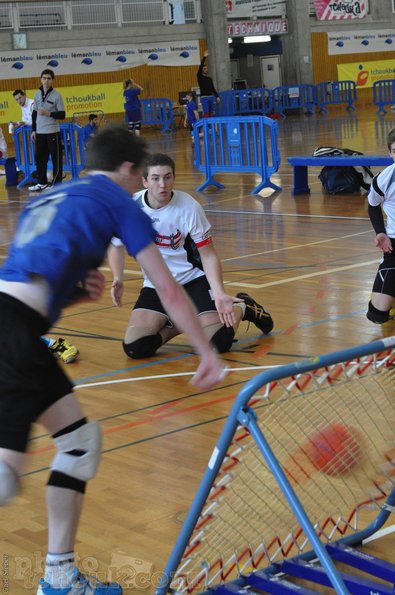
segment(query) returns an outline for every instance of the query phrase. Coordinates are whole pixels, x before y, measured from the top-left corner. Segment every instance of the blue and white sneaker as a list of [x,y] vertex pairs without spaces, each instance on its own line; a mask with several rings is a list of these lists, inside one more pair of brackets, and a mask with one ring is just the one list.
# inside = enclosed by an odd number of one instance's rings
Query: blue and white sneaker
[[43,579],[41,579],[37,591],[37,595],[122,595],[122,587],[117,583],[104,583],[96,579],[95,577],[81,574],[76,567],[74,577],[72,583],[69,587],[61,588],[54,588]]

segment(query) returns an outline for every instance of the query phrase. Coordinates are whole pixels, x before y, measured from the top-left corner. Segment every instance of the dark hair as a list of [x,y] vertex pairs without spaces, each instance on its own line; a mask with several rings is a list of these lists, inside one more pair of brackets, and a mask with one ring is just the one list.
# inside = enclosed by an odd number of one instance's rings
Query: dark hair
[[86,149],[86,165],[87,169],[92,170],[96,169],[110,172],[116,170],[120,165],[126,161],[133,163],[136,167],[140,167],[148,156],[146,143],[142,138],[130,133],[125,125],[114,124],[101,129],[100,128],[98,133],[90,137]]
[[21,90],[22,89],[18,89],[14,91],[13,94],[14,97],[20,94],[23,96],[27,95],[26,94],[25,91]]
[[126,79],[128,80],[125,80],[123,84],[125,90],[132,82],[131,79]]
[[88,118],[89,122],[93,120],[98,118],[98,115],[96,114],[91,113]]
[[169,156],[165,154],[161,153],[156,153],[148,156],[148,157],[145,161],[145,165],[143,175],[144,179],[147,179],[149,172],[149,168],[156,166],[169,166],[172,170],[174,176],[175,174],[175,163],[173,159]]
[[40,78],[44,75],[50,75],[53,80],[55,77],[54,71],[50,69],[44,69],[41,73]]
[[387,138],[387,142],[388,150],[391,151],[391,146],[394,142],[395,144],[395,128],[392,128],[389,132]]

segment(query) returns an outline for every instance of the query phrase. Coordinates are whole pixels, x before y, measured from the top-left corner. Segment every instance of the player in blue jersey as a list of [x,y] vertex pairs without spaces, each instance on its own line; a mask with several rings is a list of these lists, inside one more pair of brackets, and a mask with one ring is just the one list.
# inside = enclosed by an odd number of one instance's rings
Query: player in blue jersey
[[142,112],[141,103],[139,96],[143,89],[141,86],[132,79],[129,79],[124,82],[124,92],[123,92],[125,103],[124,102],[125,118],[129,131],[139,136],[140,133],[142,118]]
[[193,306],[182,288],[173,279],[154,243],[155,233],[149,218],[129,196],[139,187],[146,150],[146,143],[120,126],[105,128],[91,139],[86,157],[90,174],[78,181],[63,184],[52,191],[43,193],[25,207],[21,215],[9,253],[0,271],[0,323],[2,330],[2,348],[0,354],[0,504],[6,504],[18,491],[31,424],[38,421],[52,435],[56,452],[51,466],[46,495],[48,514],[48,551],[44,578],[37,589],[39,595],[81,595],[86,594],[117,595],[122,592],[120,585],[99,583],[81,574],[76,567],[74,559],[74,544],[87,481],[95,475],[100,458],[101,442],[100,430],[96,422],[88,422],[73,394],[73,385],[40,338],[58,318],[63,308],[75,303],[100,299],[104,288],[104,277],[98,269],[104,258],[113,235],[117,235],[154,282],[163,303],[179,328],[188,334],[201,360],[193,381],[202,390],[213,388],[223,377],[223,365],[211,348],[199,323]]

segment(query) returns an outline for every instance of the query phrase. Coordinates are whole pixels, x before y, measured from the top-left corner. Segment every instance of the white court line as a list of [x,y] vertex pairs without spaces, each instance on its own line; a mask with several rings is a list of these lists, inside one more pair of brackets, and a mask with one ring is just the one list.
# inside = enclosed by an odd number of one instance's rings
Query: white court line
[[[354,237],[372,232],[370,230],[365,232],[360,232],[343,236],[331,238],[314,242],[299,244],[287,247],[280,248],[272,250],[257,252],[225,259],[221,259],[221,262],[228,262],[236,260],[240,260],[267,254],[272,254],[278,252],[283,252],[300,248],[304,248],[312,246]],[[325,273],[319,272],[317,273],[312,273],[306,276],[294,277],[289,280],[277,281],[270,284],[259,285],[255,284],[239,283],[225,282],[226,285],[232,285],[255,288],[260,288],[283,283],[287,283],[294,280],[302,279],[324,274]],[[142,277],[141,271],[127,269],[123,272],[141,277]],[[350,265],[350,268],[361,266],[365,266],[367,264],[378,263],[378,259],[375,261],[366,262],[358,265]],[[100,267],[100,270],[110,272],[110,268],[106,267]],[[333,269],[332,272],[335,272],[338,270],[342,270],[342,268],[337,269]]]
[[333,273],[362,267],[373,264],[378,264],[378,259],[364,262],[359,264],[349,265],[343,266],[316,272],[275,281],[261,284],[248,283],[244,282],[224,282],[224,285],[226,285],[259,289],[277,285],[280,285],[311,278],[325,275]]
[[367,233],[371,233],[371,230],[367,230],[369,231],[360,232],[343,236],[326,239],[309,243],[299,244],[287,247],[279,248],[277,249],[252,253],[246,255],[233,257],[227,259],[223,259],[222,262],[228,262],[234,260],[239,260],[256,256],[267,254],[269,254],[302,248],[326,243],[350,238],[361,235],[365,235]]
[[[98,386],[102,386],[121,383],[130,382],[134,382],[144,380],[153,380],[169,378],[173,378],[185,376],[195,376],[195,370],[194,372],[174,373],[157,375],[145,376],[133,378],[122,379],[105,381],[83,384],[77,384],[72,387],[76,389],[81,388],[88,388]],[[226,369],[227,373],[238,371],[253,371],[276,368],[281,366],[279,365],[273,365],[271,366],[259,366],[234,368],[230,368]]]
[[362,543],[365,544],[385,536],[394,532],[395,532],[395,524],[390,526],[382,529],[378,531],[371,536],[363,540]]
[[321,219],[336,219],[345,220],[370,221],[369,217],[359,217],[327,215],[311,214],[293,213],[271,212],[262,212],[235,210],[216,210],[203,207],[205,212],[207,213],[224,215],[225,214],[248,215],[257,216],[261,215],[262,216],[287,217]]

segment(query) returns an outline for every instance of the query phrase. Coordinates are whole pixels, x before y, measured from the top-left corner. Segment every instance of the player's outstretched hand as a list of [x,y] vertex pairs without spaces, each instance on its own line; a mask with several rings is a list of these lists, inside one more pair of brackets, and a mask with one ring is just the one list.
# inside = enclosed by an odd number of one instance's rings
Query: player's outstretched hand
[[392,253],[392,246],[391,239],[384,233],[378,233],[375,239],[375,244],[382,252],[387,253]]
[[227,370],[215,351],[210,350],[203,356],[201,356],[201,361],[199,366],[190,383],[202,390],[210,390],[223,381],[227,374]]
[[237,322],[233,307],[234,304],[239,302],[243,304],[244,300],[236,297],[224,294],[215,298],[215,302],[216,308],[218,312],[221,323],[228,327],[234,326]]
[[114,280],[112,283],[111,290],[111,295],[113,303],[115,306],[120,307],[122,306],[122,299],[123,291],[124,285],[123,287],[123,282],[118,280]]

